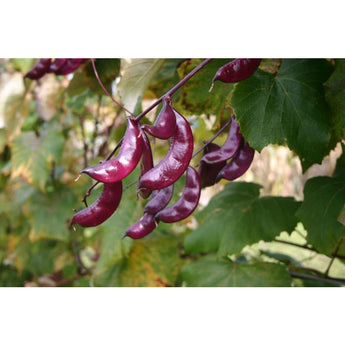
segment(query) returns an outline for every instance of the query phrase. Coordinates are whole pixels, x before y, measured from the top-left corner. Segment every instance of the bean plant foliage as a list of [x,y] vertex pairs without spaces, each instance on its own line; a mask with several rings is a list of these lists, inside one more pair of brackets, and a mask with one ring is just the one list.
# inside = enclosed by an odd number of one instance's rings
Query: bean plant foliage
[[[255,59],[255,69],[244,65],[245,77],[233,80],[236,59],[1,59],[0,65],[0,286],[10,286],[213,287],[345,286],[345,150],[345,61],[340,59]],[[331,173],[326,176],[315,176],[305,179],[302,197],[263,193],[263,186],[255,177],[247,178],[252,160],[268,147],[286,147],[301,163],[301,176],[320,163],[338,146],[341,152]],[[109,196],[115,199],[107,205],[107,214],[101,218],[97,213]],[[112,163],[118,156],[122,169],[114,175]],[[123,175],[127,165],[125,158],[130,154],[132,158],[132,169]],[[166,163],[167,157],[183,165]],[[219,77],[219,72],[225,65],[227,70]],[[141,147],[144,136],[148,145]]]

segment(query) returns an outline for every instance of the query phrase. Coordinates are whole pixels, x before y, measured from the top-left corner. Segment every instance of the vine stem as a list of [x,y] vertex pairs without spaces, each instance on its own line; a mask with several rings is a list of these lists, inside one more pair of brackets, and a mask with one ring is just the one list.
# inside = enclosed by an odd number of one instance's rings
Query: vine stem
[[205,66],[212,61],[212,58],[207,58],[209,59],[206,59],[196,67],[188,74],[178,83],[158,99],[150,106],[140,114],[134,118],[135,122],[138,122],[142,118],[150,111],[156,107],[164,98],[169,97],[174,93],[181,87],[191,78],[200,70]]
[[113,102],[119,106],[121,108],[127,112],[132,116],[134,116],[134,114],[128,110],[121,104],[114,99],[113,97],[108,91],[105,87],[100,79],[100,78],[97,71],[95,64],[94,59],[91,59],[92,64],[95,75],[98,82],[102,88],[105,93],[111,98]]

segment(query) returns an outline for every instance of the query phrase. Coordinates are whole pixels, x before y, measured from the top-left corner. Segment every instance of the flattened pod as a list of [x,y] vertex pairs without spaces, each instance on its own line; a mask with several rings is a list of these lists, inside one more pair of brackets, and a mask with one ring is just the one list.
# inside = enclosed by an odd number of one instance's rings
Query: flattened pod
[[130,116],[127,120],[127,127],[119,153],[114,159],[105,161],[98,165],[85,168],[80,172],[87,174],[95,180],[105,183],[113,183],[121,180],[131,173],[137,165],[140,159],[142,153],[143,145],[142,133],[139,124],[134,121]]
[[54,73],[58,71],[65,63],[67,59],[65,58],[57,58],[50,64],[48,72]]
[[153,126],[147,125],[142,125],[142,127],[145,131],[151,135],[156,138],[165,139],[169,138],[174,134],[176,126],[176,118],[174,110],[171,104],[171,98],[170,97],[163,99],[163,107],[158,116]]
[[217,80],[228,83],[233,83],[241,81],[249,77],[254,73],[261,63],[261,59],[249,59],[239,58],[241,59],[236,59],[225,65],[220,68],[216,73],[212,81],[213,84]]
[[117,209],[121,199],[122,195],[122,181],[121,181],[104,185],[103,190],[100,196],[96,201],[86,208],[76,213],[72,219],[70,224],[78,224],[84,227],[93,227],[98,225],[102,223],[110,217]]
[[[216,178],[221,169],[226,165],[226,161],[222,161],[217,163],[213,163],[211,164],[207,163],[201,159],[200,161],[199,168],[198,172],[200,177],[201,183],[201,188],[202,188],[214,185],[216,182]],[[217,144],[213,143],[211,143],[206,146],[204,150],[205,154],[219,150],[220,148]]]
[[229,180],[233,180],[239,177],[245,173],[248,169],[253,161],[255,150],[249,146],[249,144],[243,139],[240,149],[230,162],[221,170],[217,176],[216,181],[217,182],[222,178]]
[[189,165],[193,152],[193,138],[192,131],[188,122],[184,117],[175,110],[174,110],[176,117],[176,127],[168,153],[157,165],[142,176],[139,181],[139,188],[145,187],[153,190],[158,189],[162,189],[174,183],[182,175]]
[[26,73],[25,77],[27,78],[36,80],[41,78],[42,76],[48,72],[49,67],[51,63],[51,59],[49,58],[47,59],[39,59],[36,64],[31,70]]
[[209,164],[219,163],[220,162],[225,161],[233,157],[238,150],[241,143],[242,137],[239,131],[240,129],[239,124],[235,120],[235,116],[232,116],[232,120],[228,135],[226,140],[222,147],[218,150],[214,150],[204,155],[201,160]]
[[73,59],[69,58],[71,59],[66,59],[66,60],[62,66],[54,73],[57,75],[66,75],[73,72],[74,71],[84,62],[89,59]]
[[[143,144],[143,148],[140,167],[140,176],[141,176],[151,169],[153,168],[153,159],[152,152],[149,140],[144,132],[142,132]],[[139,190],[139,195],[145,199],[148,198],[151,194],[151,190],[147,188],[143,188]]]
[[153,215],[148,213],[144,213],[144,214],[139,220],[126,230],[125,234],[123,237],[127,236],[132,238],[133,239],[140,239],[149,234],[156,228],[157,224],[155,220]]
[[195,169],[189,166],[187,169],[186,184],[181,197],[176,203],[164,209],[155,215],[155,219],[162,221],[166,223],[171,223],[176,222],[182,220],[186,218],[194,211],[198,204],[200,196],[201,190],[201,185],[199,176]]
[[173,184],[169,185],[169,186],[159,190],[154,190],[152,194],[151,200],[147,203],[144,209],[144,212],[154,215],[160,211],[165,207],[167,206],[171,199],[173,194],[174,186]]

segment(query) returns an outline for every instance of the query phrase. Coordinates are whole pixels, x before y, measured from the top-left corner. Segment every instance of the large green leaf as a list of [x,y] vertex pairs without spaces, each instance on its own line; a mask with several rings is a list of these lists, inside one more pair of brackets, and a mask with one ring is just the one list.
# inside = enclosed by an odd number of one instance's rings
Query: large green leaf
[[19,176],[21,176],[26,179],[29,183],[43,190],[44,190],[46,182],[48,181],[50,172],[52,168],[53,162],[58,162],[61,160],[64,144],[64,140],[63,136],[59,130],[53,126],[49,126],[46,131],[43,132],[41,137],[37,137],[33,131],[24,132],[17,136],[12,143],[12,178]]
[[235,263],[225,259],[218,260],[215,255],[210,254],[199,259],[197,261],[182,267],[180,277],[184,286],[191,287],[280,287],[291,286],[292,280],[285,265],[271,263],[259,263],[249,264]]
[[296,213],[297,217],[302,221],[308,233],[307,235],[308,243],[315,247],[319,251],[329,256],[331,256],[339,240],[345,236],[345,227],[337,220],[345,204],[345,181],[344,176],[337,178],[333,178],[324,176],[320,176],[308,180],[305,185],[304,190],[304,200],[301,206]]
[[323,157],[328,154],[330,148],[331,126],[331,115],[330,110],[324,98],[323,84],[328,78],[332,70],[330,63],[322,59],[284,59],[276,75],[258,70],[249,78],[237,84],[232,94],[231,103],[241,127],[241,132],[252,147],[259,151],[270,143],[281,144],[287,143],[290,149],[296,152],[299,156],[304,170],[315,163],[320,163]]
[[238,182],[233,182],[227,184],[224,190],[211,199],[210,203],[196,216],[200,226],[196,230],[187,236],[185,240],[185,248],[186,252],[205,252],[217,250],[219,255],[222,256],[240,252],[243,247],[261,240],[269,241],[272,240],[284,230],[290,232],[294,230],[297,220],[295,213],[298,207],[299,203],[290,197],[275,197],[269,196],[259,198],[259,192],[260,186],[252,183]]
[[120,81],[118,85],[118,90],[121,98],[124,105],[129,111],[133,112],[138,102],[152,79],[163,65],[164,63],[164,59],[121,59],[121,77]]

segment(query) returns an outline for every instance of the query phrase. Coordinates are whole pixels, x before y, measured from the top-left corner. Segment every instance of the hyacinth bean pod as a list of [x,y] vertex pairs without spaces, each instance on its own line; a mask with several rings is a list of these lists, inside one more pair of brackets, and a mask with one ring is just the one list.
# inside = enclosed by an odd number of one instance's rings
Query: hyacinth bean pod
[[49,58],[47,59],[39,59],[34,67],[25,74],[26,79],[27,78],[36,80],[40,78],[45,74],[46,74],[48,70],[51,63],[51,59]]
[[154,218],[154,215],[148,213],[144,213],[144,215],[135,223],[128,228],[125,233],[123,237],[123,238],[127,236],[133,239],[140,239],[149,234],[156,228],[157,224]]
[[257,69],[261,63],[261,59],[252,59],[238,58],[240,59],[235,59],[229,63],[221,67],[216,73],[212,81],[213,84],[217,80],[227,83],[233,83],[241,81],[251,76]]
[[[143,148],[140,167],[140,176],[141,176],[151,169],[153,168],[153,159],[151,147],[149,140],[146,134],[142,131],[143,144]],[[145,199],[149,197],[150,196],[152,191],[147,188],[143,188],[139,190],[139,192],[140,196]]]
[[201,190],[201,184],[199,176],[196,170],[189,166],[187,169],[186,184],[182,194],[179,200],[174,204],[164,209],[156,214],[155,219],[162,221],[166,223],[170,223],[177,222],[186,218],[194,211],[198,204],[200,196]]
[[163,99],[163,105],[162,109],[158,115],[153,126],[147,125],[142,125],[142,129],[151,135],[156,138],[163,139],[168,139],[174,134],[176,126],[176,118],[174,110],[171,105],[171,99],[172,98],[168,97]]
[[226,164],[222,170],[217,174],[216,182],[223,178],[231,181],[243,175],[248,169],[253,161],[255,150],[249,146],[249,145],[243,138],[240,148],[236,154],[230,162]]
[[84,62],[88,60],[89,59],[65,59],[65,61],[62,65],[55,73],[57,75],[65,75],[69,74],[73,72]]
[[151,199],[146,205],[143,212],[148,213],[154,215],[160,211],[167,206],[171,199],[173,194],[174,189],[174,185],[172,184],[167,187],[159,190],[154,190],[152,193]]
[[139,189],[144,188],[148,188],[153,190],[162,189],[174,183],[184,172],[187,168],[192,157],[193,151],[193,136],[191,128],[187,120],[180,114],[174,110],[176,118],[176,128],[167,154],[156,166],[141,177],[139,181]]
[[[80,172],[87,174],[95,180],[105,183],[113,183],[122,180],[134,170],[138,163],[141,157],[143,148],[143,138],[139,123],[135,122],[132,117],[127,117],[127,127],[120,150],[117,156],[113,159],[105,161],[98,165],[85,168]],[[144,176],[148,173],[154,169],[152,169],[144,175]],[[148,185],[147,188],[151,188]]]
[[[216,178],[221,169],[226,165],[226,161],[223,161],[216,163],[209,164],[204,161],[201,159],[200,161],[199,168],[198,172],[200,177],[201,183],[201,188],[202,188],[214,185],[216,181]],[[204,155],[210,152],[213,152],[219,150],[220,148],[217,144],[213,143],[209,143],[205,148],[204,151]]]
[[110,217],[117,209],[121,199],[122,195],[122,181],[112,183],[104,184],[102,192],[100,196],[96,201],[86,208],[80,211],[75,214],[71,221],[71,225],[78,224],[84,227],[93,227],[98,225],[102,223]]
[[48,71],[48,73],[56,73],[65,63],[67,59],[65,58],[55,58],[50,65]]
[[239,124],[235,120],[235,116],[232,116],[232,120],[231,124],[226,141],[223,145],[219,150],[213,150],[202,157],[202,161],[203,161],[209,164],[219,163],[227,160],[234,156],[238,150],[241,143],[242,137],[239,131],[240,129]]

